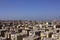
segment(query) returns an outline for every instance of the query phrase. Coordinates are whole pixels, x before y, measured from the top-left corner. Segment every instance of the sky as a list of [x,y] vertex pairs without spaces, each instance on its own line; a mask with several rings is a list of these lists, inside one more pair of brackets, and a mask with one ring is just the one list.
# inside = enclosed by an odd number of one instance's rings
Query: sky
[[7,20],[12,19],[21,19],[26,20],[24,19],[29,20],[40,20],[44,19],[42,20],[51,19],[60,19],[60,0],[0,0],[0,21],[2,19],[6,20],[4,19],[9,19]]

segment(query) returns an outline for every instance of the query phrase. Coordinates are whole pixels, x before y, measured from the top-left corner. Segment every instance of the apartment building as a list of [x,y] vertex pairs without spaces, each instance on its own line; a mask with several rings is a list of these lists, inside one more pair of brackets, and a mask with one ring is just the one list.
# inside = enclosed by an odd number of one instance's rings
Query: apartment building
[[60,22],[58,21],[54,22],[56,21],[33,21],[29,20],[31,21],[25,20],[9,20],[7,21],[0,21],[0,39],[3,40],[60,40]]

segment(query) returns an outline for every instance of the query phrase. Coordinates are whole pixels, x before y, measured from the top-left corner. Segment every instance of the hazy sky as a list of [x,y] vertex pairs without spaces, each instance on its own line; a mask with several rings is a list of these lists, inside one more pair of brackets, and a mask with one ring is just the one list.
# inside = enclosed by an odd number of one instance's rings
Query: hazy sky
[[0,19],[60,19],[60,0],[0,0]]

